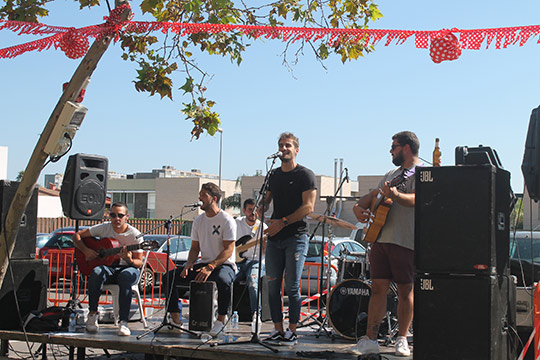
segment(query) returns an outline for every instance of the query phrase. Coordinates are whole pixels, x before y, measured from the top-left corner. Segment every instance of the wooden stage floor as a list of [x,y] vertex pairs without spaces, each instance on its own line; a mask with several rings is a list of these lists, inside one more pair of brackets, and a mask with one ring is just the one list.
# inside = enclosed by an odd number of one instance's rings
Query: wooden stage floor
[[[116,335],[116,328],[111,324],[101,324],[98,334],[90,334],[81,329],[75,333],[26,334],[30,343],[67,345],[79,348],[88,348],[86,352],[86,359],[93,358],[98,358],[99,351],[88,351],[92,349],[103,349],[119,351],[124,353],[123,359],[130,358],[135,359],[137,355],[146,354],[147,359],[154,355],[187,359],[237,359],[241,360],[266,359],[358,359],[355,355],[347,354],[346,349],[354,344],[354,341],[341,338],[331,338],[323,333],[317,338],[316,333],[319,326],[306,327],[298,329],[299,342],[294,346],[274,346],[279,351],[275,353],[258,344],[213,345],[205,344],[200,339],[185,332],[181,333],[177,331],[173,332],[167,329],[162,329],[156,335],[152,332],[140,339],[136,338],[145,331],[141,322],[130,322],[129,326],[132,332],[130,337],[120,337]],[[17,352],[14,356],[13,352],[7,353],[10,359],[21,358],[21,353],[26,352],[31,359],[28,348],[25,342],[25,336],[22,332],[0,331],[0,340],[18,340],[10,341],[10,345],[17,344]],[[236,341],[250,341],[250,323],[240,323],[239,329],[233,332],[229,339],[233,334],[237,337]],[[412,357],[395,357],[393,346],[387,347],[381,345],[381,353],[388,359],[412,359]],[[157,327],[162,321],[162,312],[148,318],[149,330]],[[265,337],[272,329],[271,322],[265,322],[262,327],[261,338]],[[64,354],[48,354],[48,359],[64,360],[68,358],[64,350]],[[309,357],[297,352],[310,352]],[[33,346],[34,352],[37,347]]]

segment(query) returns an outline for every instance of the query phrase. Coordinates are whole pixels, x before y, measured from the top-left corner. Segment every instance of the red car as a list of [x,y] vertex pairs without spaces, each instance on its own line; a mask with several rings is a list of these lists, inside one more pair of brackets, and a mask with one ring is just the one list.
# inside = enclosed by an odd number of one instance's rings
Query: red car
[[75,232],[73,231],[67,231],[55,233],[39,251],[38,259],[47,259],[49,260],[51,283],[52,283],[62,278],[71,279],[72,269],[72,264],[74,256],[74,247],[72,237]]

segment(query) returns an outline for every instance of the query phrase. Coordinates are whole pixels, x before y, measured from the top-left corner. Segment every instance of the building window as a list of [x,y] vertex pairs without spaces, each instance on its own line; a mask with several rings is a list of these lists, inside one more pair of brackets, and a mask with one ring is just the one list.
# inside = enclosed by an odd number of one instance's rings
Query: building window
[[113,192],[111,198],[113,203],[118,201],[123,202],[127,205],[130,217],[135,218],[154,218],[155,212],[155,193],[137,192],[134,193],[130,192]]

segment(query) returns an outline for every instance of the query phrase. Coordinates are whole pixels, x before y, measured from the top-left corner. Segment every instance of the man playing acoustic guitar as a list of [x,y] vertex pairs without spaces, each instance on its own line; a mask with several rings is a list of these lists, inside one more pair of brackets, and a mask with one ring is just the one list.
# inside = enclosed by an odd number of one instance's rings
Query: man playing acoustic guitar
[[410,351],[406,337],[413,318],[414,243],[415,168],[419,163],[418,153],[419,147],[419,141],[414,133],[407,131],[396,133],[392,138],[391,153],[392,161],[398,168],[389,171],[379,183],[379,187],[361,198],[353,208],[354,213],[358,220],[368,225],[377,222],[373,220],[374,206],[378,200],[391,204],[384,225],[371,249],[369,257],[371,267],[372,291],[368,311],[368,321],[366,335],[362,337],[350,352],[361,355],[379,353],[377,339],[381,322],[386,314],[387,304],[387,294],[391,280],[396,283],[398,291],[398,319],[399,331],[395,346],[397,356],[410,356]]
[[85,256],[88,261],[98,258],[98,252],[86,246],[83,239],[88,237],[115,238],[123,248],[120,252],[120,262],[111,266],[101,265],[94,268],[88,278],[89,311],[86,330],[93,333],[98,331],[98,303],[104,283],[117,283],[120,289],[119,294],[119,321],[118,336],[130,336],[128,325],[129,314],[132,297],[131,287],[137,282],[139,269],[143,263],[143,250],[128,251],[125,246],[139,244],[142,240],[139,230],[126,223],[129,216],[127,205],[121,202],[117,202],[112,205],[109,215],[112,221],[96,225],[78,232],[73,235],[74,244]]

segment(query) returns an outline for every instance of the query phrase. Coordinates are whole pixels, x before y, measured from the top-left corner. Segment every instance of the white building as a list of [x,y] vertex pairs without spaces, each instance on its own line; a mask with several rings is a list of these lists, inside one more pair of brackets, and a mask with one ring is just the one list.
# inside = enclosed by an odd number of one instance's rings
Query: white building
[[6,180],[7,178],[7,174],[8,154],[8,147],[2,146],[0,146],[0,180]]

